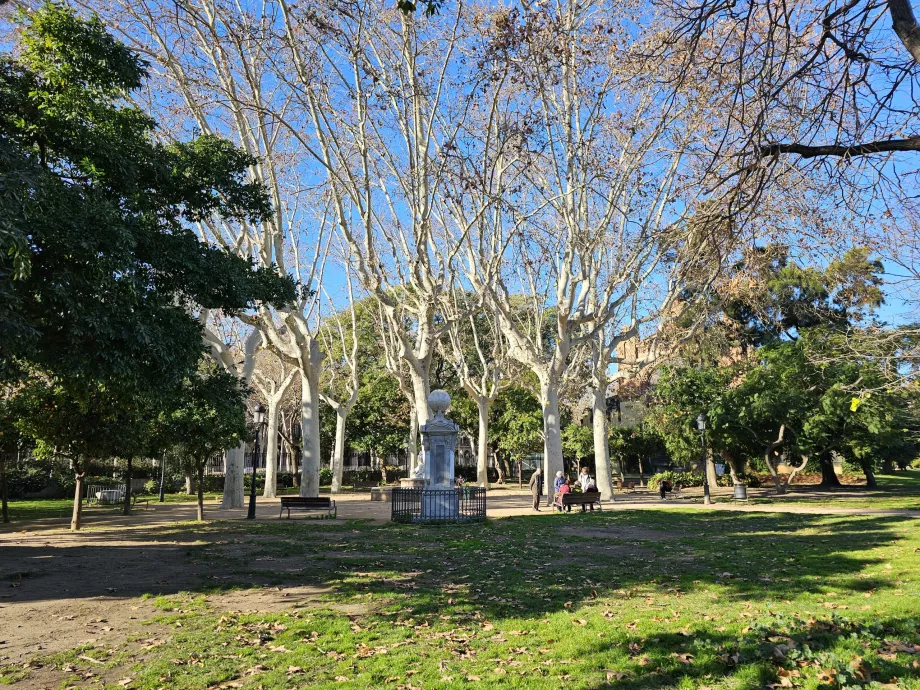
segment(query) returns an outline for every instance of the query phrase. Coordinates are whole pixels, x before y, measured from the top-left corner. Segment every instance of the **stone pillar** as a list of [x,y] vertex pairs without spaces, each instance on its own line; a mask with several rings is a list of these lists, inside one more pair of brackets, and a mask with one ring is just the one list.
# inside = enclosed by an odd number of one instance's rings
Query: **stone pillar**
[[422,519],[456,519],[459,515],[459,500],[454,484],[455,452],[459,427],[444,416],[450,404],[450,395],[442,390],[435,390],[429,395],[428,404],[434,416],[428,420],[426,424],[420,427],[424,452],[424,464],[417,473],[424,479],[424,490],[422,500]]

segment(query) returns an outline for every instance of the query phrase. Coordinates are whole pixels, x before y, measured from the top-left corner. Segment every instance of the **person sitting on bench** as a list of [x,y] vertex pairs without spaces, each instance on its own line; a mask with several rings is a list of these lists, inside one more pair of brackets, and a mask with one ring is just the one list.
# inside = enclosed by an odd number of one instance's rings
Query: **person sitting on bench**
[[[578,485],[582,493],[585,494],[598,491],[595,480],[591,477],[587,467],[582,467],[577,480]],[[582,505],[582,512],[587,512],[584,502]],[[591,506],[591,510],[594,511],[594,506],[592,502]]]
[[663,501],[666,497],[666,494],[672,492],[673,488],[672,484],[666,480],[662,480],[659,484],[659,491],[660,497]]
[[[558,491],[555,496],[556,506],[562,511],[563,509],[563,496],[572,492],[569,479],[565,479],[563,483],[560,486]],[[565,511],[571,512],[571,505],[564,507]]]

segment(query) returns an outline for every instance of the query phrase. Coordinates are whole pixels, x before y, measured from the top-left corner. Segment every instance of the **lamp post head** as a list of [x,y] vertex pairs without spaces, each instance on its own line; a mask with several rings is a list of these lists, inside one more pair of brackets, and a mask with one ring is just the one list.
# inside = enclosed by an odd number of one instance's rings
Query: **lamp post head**
[[706,429],[706,416],[702,413],[696,418],[697,426],[698,430],[703,431]]
[[254,416],[254,420],[257,426],[261,427],[265,420],[266,411],[264,406],[260,403],[256,408]]

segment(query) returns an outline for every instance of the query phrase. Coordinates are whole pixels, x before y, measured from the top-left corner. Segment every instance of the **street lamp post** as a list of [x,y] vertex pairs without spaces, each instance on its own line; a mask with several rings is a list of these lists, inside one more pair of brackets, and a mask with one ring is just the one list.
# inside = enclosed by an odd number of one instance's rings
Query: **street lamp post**
[[700,432],[701,436],[703,471],[704,504],[707,505],[711,504],[710,489],[708,475],[708,461],[706,447],[706,437],[705,433],[706,427],[706,419],[705,415],[701,413],[697,418],[697,427]]
[[257,478],[256,465],[260,455],[260,438],[261,432],[265,419],[265,409],[263,405],[259,404],[255,411],[254,420],[256,424],[256,428],[254,448],[254,453],[251,464],[252,468],[252,472],[250,498],[247,519],[254,520],[256,516],[256,504]]

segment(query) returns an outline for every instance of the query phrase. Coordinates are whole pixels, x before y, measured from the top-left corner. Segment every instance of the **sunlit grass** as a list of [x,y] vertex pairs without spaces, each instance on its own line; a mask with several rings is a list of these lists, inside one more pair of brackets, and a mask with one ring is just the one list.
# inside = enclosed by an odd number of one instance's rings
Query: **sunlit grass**
[[[256,579],[266,586],[318,585],[332,589],[303,607],[241,614],[228,611],[220,596],[195,592],[155,598],[158,615],[145,644],[97,650],[89,656],[118,666],[117,676],[135,688],[445,688],[662,688],[867,687],[874,682],[920,689],[920,579],[920,523],[899,517],[713,513],[685,510],[509,518],[478,526],[427,528],[358,522],[223,522],[175,527],[206,539],[189,550],[189,558],[228,578],[226,587]],[[48,662],[91,673],[93,664],[71,654]],[[261,589],[252,591],[252,609],[257,607]]]

